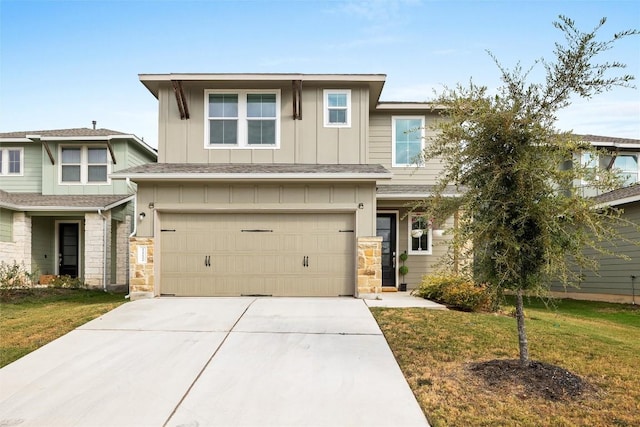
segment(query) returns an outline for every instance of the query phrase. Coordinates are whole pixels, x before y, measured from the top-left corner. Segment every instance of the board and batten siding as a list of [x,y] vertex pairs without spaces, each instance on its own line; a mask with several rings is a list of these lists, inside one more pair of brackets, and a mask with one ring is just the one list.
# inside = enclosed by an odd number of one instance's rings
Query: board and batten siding
[[[631,242],[640,243],[640,233],[630,224],[619,229],[620,234],[625,236],[629,241],[618,240],[604,246],[618,254],[629,256],[629,261],[612,255],[599,254],[592,250],[587,250],[585,254],[599,261],[600,266],[597,274],[591,271],[582,271],[584,280],[580,283],[579,288],[567,287],[567,293],[584,294],[617,295],[631,297],[633,292],[631,276],[635,276],[635,289],[636,301],[640,301],[640,245]],[[630,204],[618,206],[624,210],[623,218],[640,225],[640,202],[635,202]],[[555,282],[550,290],[564,293],[565,289]]]
[[[351,87],[351,126],[347,128],[324,128],[323,107],[323,89],[341,89],[340,86],[330,85],[323,87],[306,84],[302,91],[302,120],[293,120],[293,96],[291,83],[273,82],[262,83],[257,87],[254,81],[251,88],[230,83],[226,86],[201,83],[192,83],[184,89],[190,116],[189,120],[181,120],[172,87],[168,86],[161,88],[158,95],[159,107],[158,163],[286,163],[325,164],[367,164],[367,140],[369,109],[369,90],[365,87],[358,88]],[[280,148],[237,149],[205,148],[205,91],[209,89],[275,89],[280,90]]]
[[[150,237],[154,235],[154,210],[172,212],[247,212],[251,213],[268,212],[356,212],[356,236],[375,236],[375,183],[333,184],[308,184],[266,183],[262,184],[224,183],[204,183],[182,184],[143,183],[138,186],[138,212],[145,212],[145,218],[137,224],[137,237]],[[357,207],[360,203],[364,204],[361,210]]]
[[392,160],[393,141],[392,128],[392,117],[397,116],[425,116],[425,143],[428,144],[429,138],[434,136],[435,132],[430,128],[438,118],[438,114],[419,112],[403,112],[395,113],[371,113],[369,121],[369,151],[367,163],[374,164],[380,164],[389,170],[393,173],[392,179],[384,184],[409,185],[427,185],[434,184],[436,179],[442,168],[440,161],[436,159],[432,159],[424,165],[420,166],[392,167]]
[[5,191],[10,192],[29,193],[40,192],[42,187],[42,162],[46,159],[49,161],[46,153],[41,144],[31,143],[0,143],[0,149],[11,148],[23,148],[23,174],[20,176],[4,175],[0,176],[1,183],[0,188]]
[[[85,146],[106,147],[106,143],[99,141],[84,142],[80,141],[64,141],[66,142],[49,143],[55,164],[52,165],[47,154],[44,153],[42,168],[42,193],[46,195],[103,195],[126,194],[128,193],[127,185],[125,180],[112,180],[108,183],[88,184],[66,184],[60,182],[60,161],[59,157],[60,149],[60,144],[66,147],[71,146]],[[110,173],[126,168],[126,146],[127,142],[123,140],[113,140],[112,144],[116,158],[116,165],[112,164],[111,157],[108,153],[107,157],[111,167]]]

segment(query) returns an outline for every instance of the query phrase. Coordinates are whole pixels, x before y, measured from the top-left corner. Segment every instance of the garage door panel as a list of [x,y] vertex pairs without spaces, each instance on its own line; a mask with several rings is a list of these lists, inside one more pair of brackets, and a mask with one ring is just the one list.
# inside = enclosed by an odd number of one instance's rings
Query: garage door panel
[[190,296],[270,295],[279,296],[322,296],[353,295],[355,287],[354,271],[355,267],[355,241],[353,232],[354,214],[273,214],[172,214],[160,214],[161,228],[176,230],[170,233],[161,233],[161,272],[160,283],[161,293]]

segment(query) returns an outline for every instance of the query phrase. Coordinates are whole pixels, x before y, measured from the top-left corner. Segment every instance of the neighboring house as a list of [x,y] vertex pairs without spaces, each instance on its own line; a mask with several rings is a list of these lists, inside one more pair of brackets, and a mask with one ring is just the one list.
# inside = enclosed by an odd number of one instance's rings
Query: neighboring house
[[128,281],[128,240],[132,232],[135,198],[135,185],[124,181],[111,180],[109,175],[120,170],[157,161],[155,150],[133,135],[105,129],[70,129],[0,133],[0,261],[23,263],[28,270],[43,275],[67,275],[79,278],[91,287],[107,288],[113,285],[126,285]]
[[[605,153],[596,158],[588,153],[581,154],[580,161],[583,165],[591,167],[595,169],[615,169],[620,174],[624,181],[624,187],[629,186],[640,182],[640,139],[621,138],[592,135],[576,135],[582,139]],[[583,195],[589,197],[598,195],[594,189],[585,187]],[[583,183],[575,183],[579,186]]]
[[446,247],[419,213],[410,213],[412,204],[429,196],[440,166],[438,160],[419,165],[414,161],[431,135],[428,127],[440,116],[434,104],[413,102],[379,102],[386,76],[382,75],[276,74],[165,74],[140,76],[140,80],[159,101],[159,163],[138,166],[112,174],[113,179],[129,179],[138,184],[138,207],[141,219],[131,243],[132,253],[131,285],[132,297],[163,295],[260,295],[315,296],[360,295],[398,287],[399,254],[408,252],[408,288],[417,287],[423,275],[432,271]]
[[[587,254],[597,260],[600,266],[597,273],[586,270],[577,272],[582,278],[578,288],[572,287],[565,288],[556,282],[551,285],[552,293],[557,296],[581,299],[621,302],[637,302],[640,284],[640,246],[631,242],[640,242],[640,234],[633,225],[625,225],[619,231],[624,238],[605,245],[616,254],[628,256],[628,260],[612,255],[600,254],[588,248]],[[594,197],[603,205],[609,205],[621,209],[623,218],[635,224],[640,224],[640,139],[635,139],[590,135],[577,135],[582,139],[605,153],[596,158],[584,153],[579,159],[583,165],[590,165],[596,169],[615,169],[624,181],[624,187],[599,195],[593,188],[583,187],[584,196]]]

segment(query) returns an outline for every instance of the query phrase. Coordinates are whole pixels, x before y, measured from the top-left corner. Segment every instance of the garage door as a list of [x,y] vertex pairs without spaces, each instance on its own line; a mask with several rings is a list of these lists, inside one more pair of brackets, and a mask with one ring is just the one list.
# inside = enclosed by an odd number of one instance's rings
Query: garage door
[[354,214],[278,214],[274,213],[252,214],[190,214],[162,213],[160,217],[160,245],[161,249],[160,268],[160,293],[181,296],[226,296],[249,295],[299,296],[323,296],[354,295]]

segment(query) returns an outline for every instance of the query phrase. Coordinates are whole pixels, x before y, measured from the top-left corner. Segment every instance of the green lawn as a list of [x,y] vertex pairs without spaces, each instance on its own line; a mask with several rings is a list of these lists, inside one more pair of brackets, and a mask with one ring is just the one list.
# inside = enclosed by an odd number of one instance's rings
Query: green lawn
[[111,310],[126,301],[123,294],[113,294],[100,291],[64,289],[47,289],[23,291],[12,291],[3,289],[1,294],[0,311],[0,367],[4,366],[70,331],[79,326]]
[[556,301],[548,310],[539,299],[526,303],[527,326],[532,359],[559,366],[581,377],[594,387],[591,391],[575,399],[551,400],[530,394],[522,384],[488,384],[470,372],[469,363],[498,359],[518,359],[516,320],[507,315],[433,311],[422,309],[372,309],[412,389],[432,426],[636,426],[640,424],[640,310],[638,306],[566,300]]

